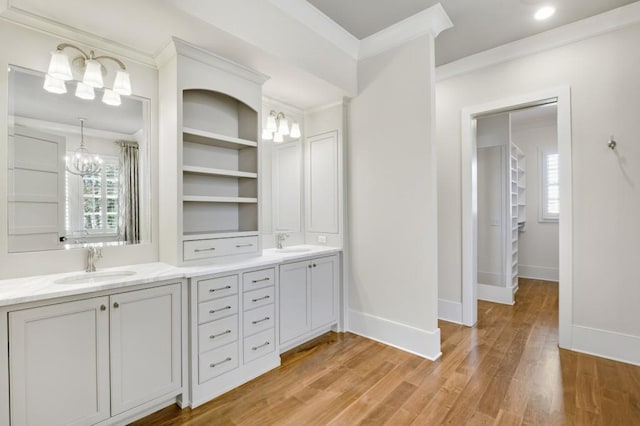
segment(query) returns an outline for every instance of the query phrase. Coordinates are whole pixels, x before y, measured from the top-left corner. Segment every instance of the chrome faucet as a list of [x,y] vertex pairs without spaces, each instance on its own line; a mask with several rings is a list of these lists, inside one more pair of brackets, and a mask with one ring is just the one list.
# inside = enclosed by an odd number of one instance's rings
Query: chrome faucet
[[88,249],[87,258],[87,265],[85,271],[88,272],[95,272],[96,268],[95,263],[97,260],[102,258],[102,253],[101,249],[93,247],[89,247]]
[[278,249],[282,249],[284,240],[289,237],[289,234],[285,233],[278,233],[277,236],[277,247]]

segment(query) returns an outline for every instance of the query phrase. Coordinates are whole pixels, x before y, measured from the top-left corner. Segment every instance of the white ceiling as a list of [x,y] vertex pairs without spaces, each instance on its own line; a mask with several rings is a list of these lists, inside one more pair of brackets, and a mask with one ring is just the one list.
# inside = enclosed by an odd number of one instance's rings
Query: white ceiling
[[[635,0],[400,0],[393,1],[373,0],[307,0],[314,6],[358,39],[362,39],[440,2],[454,24],[453,28],[442,32],[436,40],[436,64],[440,65],[510,42],[595,15],[634,2]],[[541,5],[554,5],[557,10],[555,15],[548,20],[541,22],[533,19],[533,14]]]

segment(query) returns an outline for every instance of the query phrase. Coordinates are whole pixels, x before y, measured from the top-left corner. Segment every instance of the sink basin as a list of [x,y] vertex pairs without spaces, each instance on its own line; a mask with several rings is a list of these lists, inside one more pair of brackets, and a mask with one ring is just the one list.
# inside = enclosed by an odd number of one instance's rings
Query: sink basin
[[55,281],[56,284],[88,284],[106,281],[117,280],[115,279],[131,276],[137,273],[134,271],[106,271],[102,272],[94,272],[88,273],[86,272],[62,278]]
[[276,249],[277,252],[282,253],[297,253],[308,252],[312,250],[312,248],[310,247],[299,247],[294,246],[290,247],[286,247],[281,249]]

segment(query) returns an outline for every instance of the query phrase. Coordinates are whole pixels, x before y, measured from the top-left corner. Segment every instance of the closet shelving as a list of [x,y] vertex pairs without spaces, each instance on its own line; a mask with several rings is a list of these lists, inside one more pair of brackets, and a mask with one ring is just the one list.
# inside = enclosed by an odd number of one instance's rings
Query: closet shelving
[[510,143],[509,155],[510,197],[510,223],[511,245],[511,277],[512,287],[516,288],[518,285],[518,255],[519,247],[518,242],[519,236],[519,232],[524,223],[524,213],[525,203],[523,183],[524,173],[524,154],[515,143]]

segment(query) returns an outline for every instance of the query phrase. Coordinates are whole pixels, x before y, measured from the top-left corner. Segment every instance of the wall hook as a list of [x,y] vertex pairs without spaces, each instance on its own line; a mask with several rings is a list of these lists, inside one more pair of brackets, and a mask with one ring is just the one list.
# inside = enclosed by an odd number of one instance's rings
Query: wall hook
[[615,150],[617,143],[614,139],[612,135],[607,145],[610,149]]

